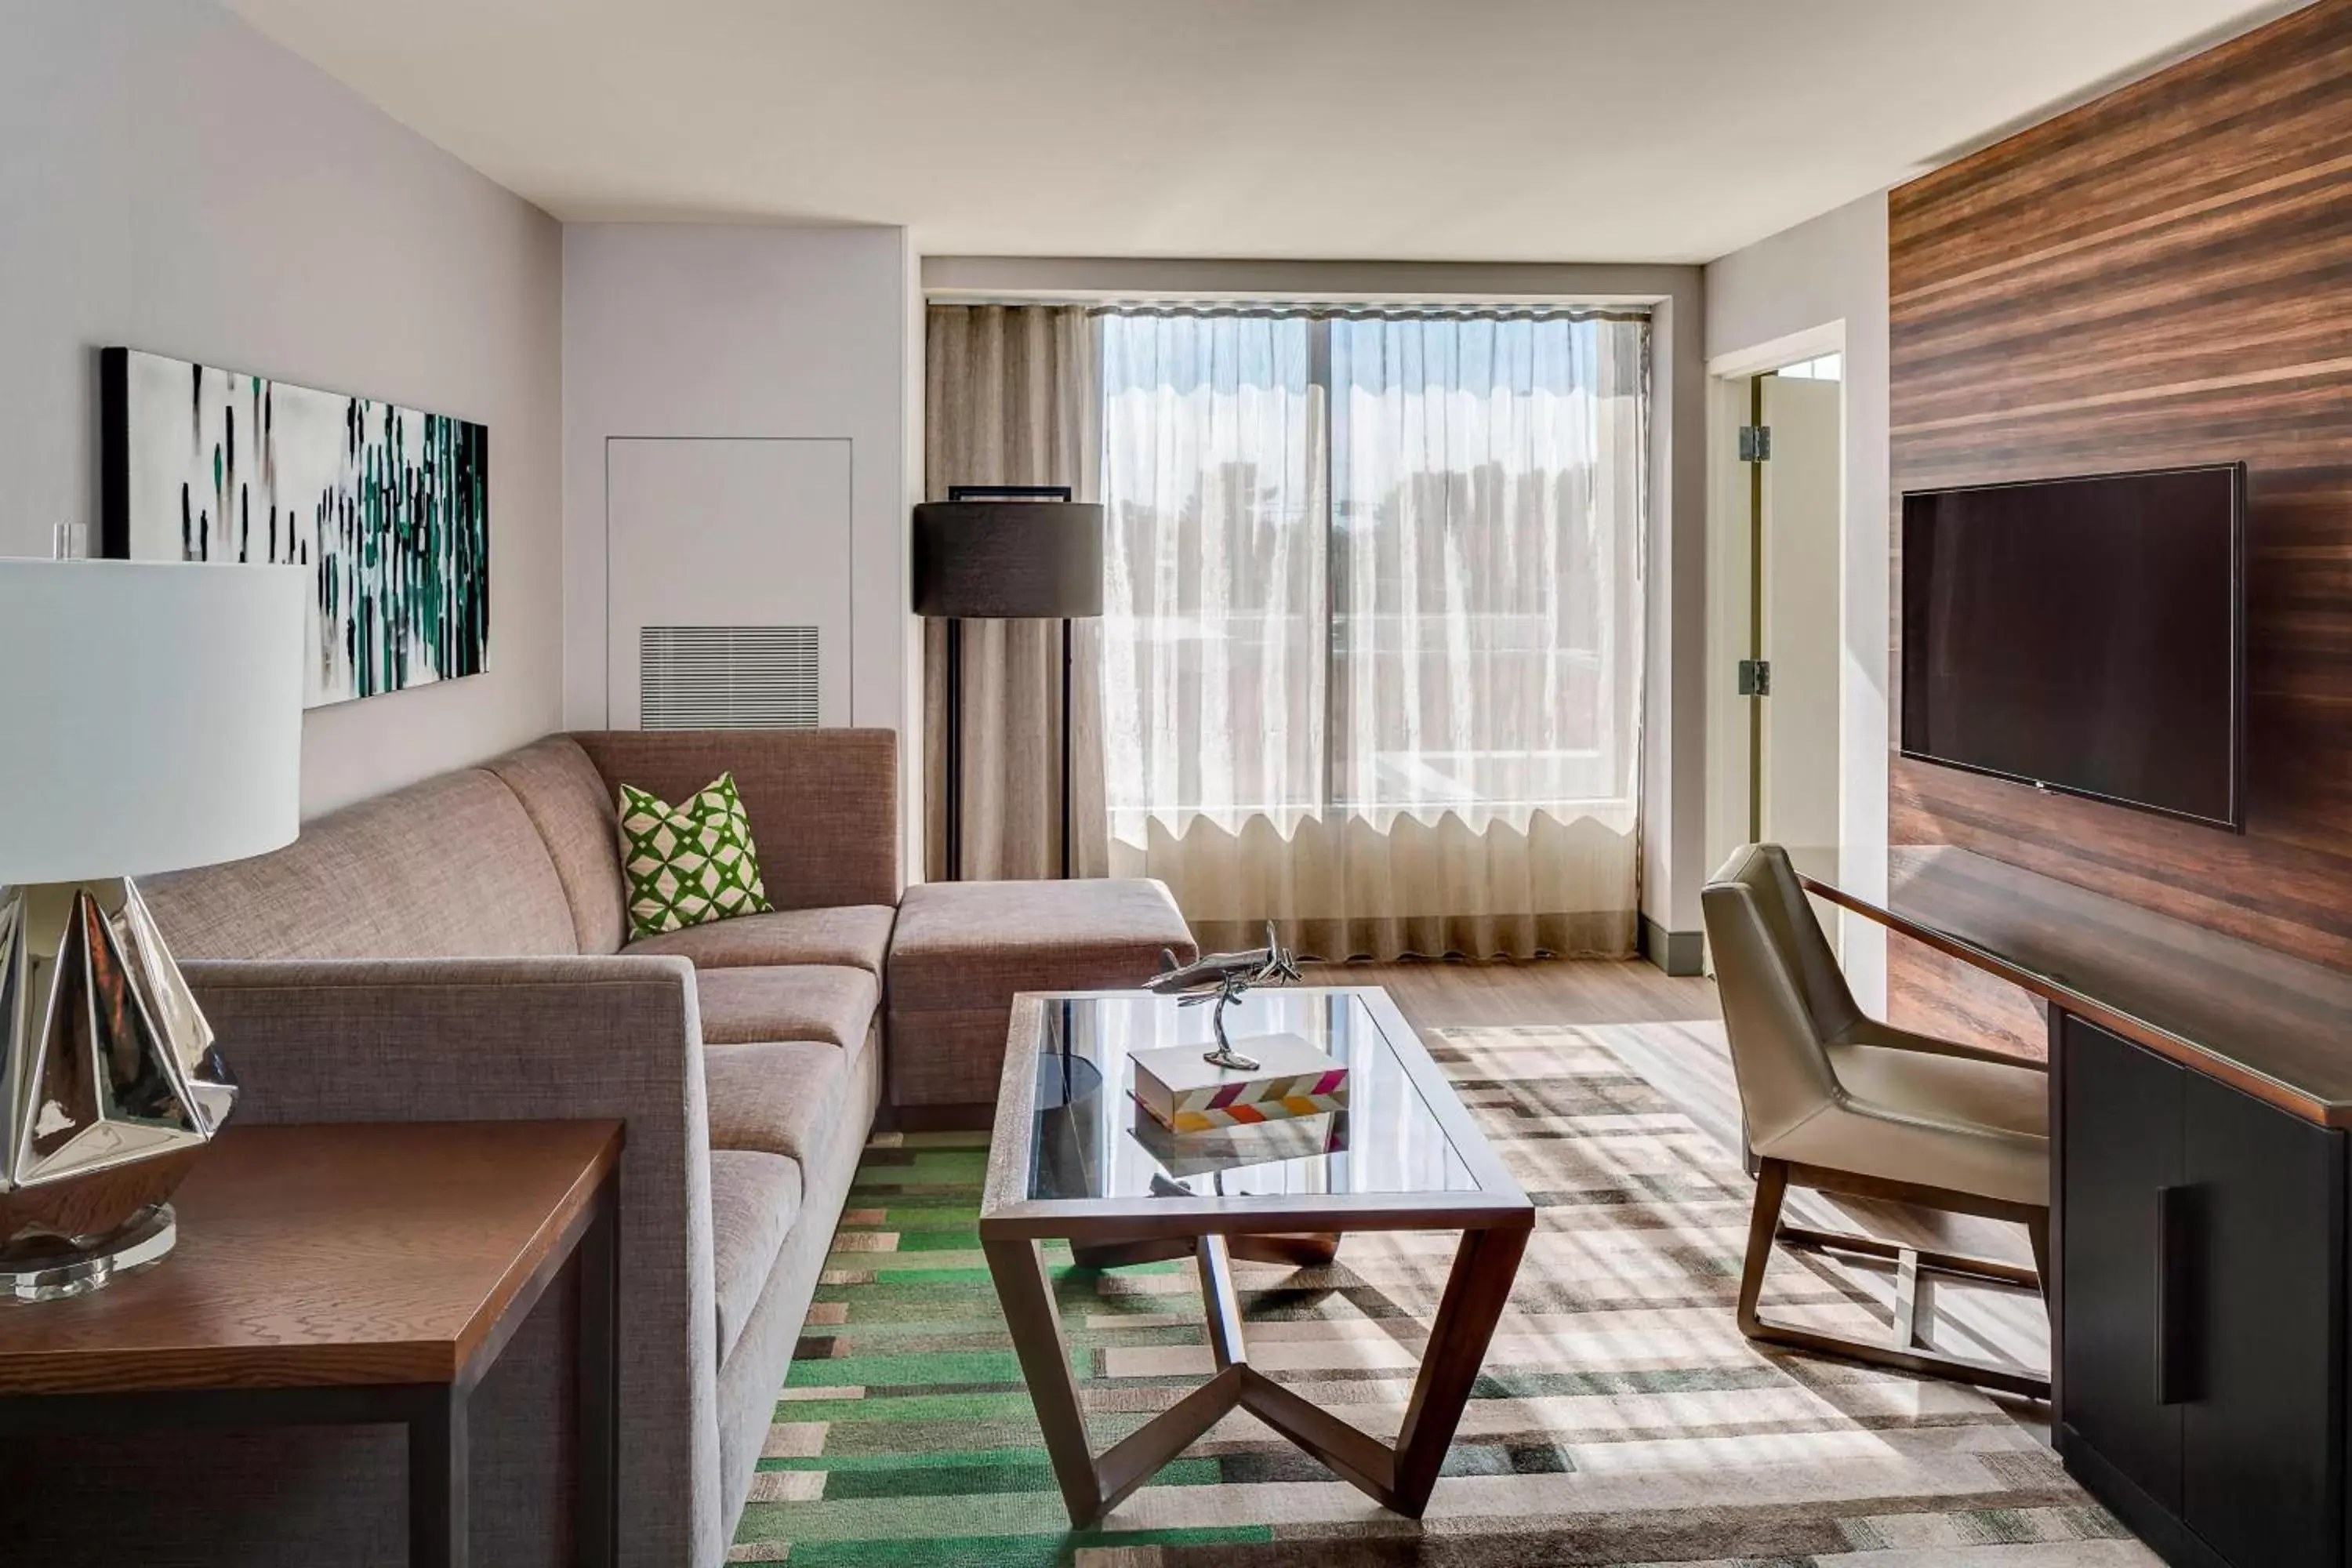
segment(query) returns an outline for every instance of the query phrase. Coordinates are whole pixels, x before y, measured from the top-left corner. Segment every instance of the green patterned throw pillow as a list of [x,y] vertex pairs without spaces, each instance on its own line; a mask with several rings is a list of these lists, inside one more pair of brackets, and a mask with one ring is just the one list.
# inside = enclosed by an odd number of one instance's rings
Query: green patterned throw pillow
[[771,911],[773,907],[765,896],[748,819],[730,772],[677,807],[647,792],[624,784],[620,788],[619,819],[628,882],[632,941],[737,916]]

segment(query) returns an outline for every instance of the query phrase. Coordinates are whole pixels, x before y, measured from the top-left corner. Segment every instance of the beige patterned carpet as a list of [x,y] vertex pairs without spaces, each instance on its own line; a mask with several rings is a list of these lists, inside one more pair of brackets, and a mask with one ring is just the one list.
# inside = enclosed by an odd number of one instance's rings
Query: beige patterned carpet
[[[1340,1568],[1351,1564],[1504,1568],[1664,1563],[1855,1568],[2084,1568],[2156,1561],[2066,1479],[2032,1426],[2033,1406],[2009,1408],[1973,1390],[1751,1348],[1730,1314],[1750,1188],[1719,1131],[1719,1047],[1700,1026],[1444,1029],[1431,1036],[1438,1059],[1539,1206],[1538,1229],[1445,1472],[1423,1521],[1389,1516],[1242,1412],[1229,1416],[1095,1531],[1069,1531],[972,1232],[983,1152],[979,1138],[908,1136],[870,1149],[774,1427],[735,1560],[809,1568],[874,1564],[1179,1568]],[[1243,1264],[1239,1277],[1254,1363],[1378,1436],[1394,1435],[1451,1251],[1451,1237],[1367,1235],[1349,1238],[1335,1267],[1304,1271]],[[1056,1281],[1099,1450],[1209,1374],[1192,1265],[1177,1262],[1099,1274],[1069,1268],[1064,1253]],[[1887,1284],[1862,1270],[1791,1258],[1775,1265],[1768,1300],[1778,1310],[1865,1328]],[[2037,1303],[1951,1300],[1938,1333],[1983,1352],[2036,1355]]]

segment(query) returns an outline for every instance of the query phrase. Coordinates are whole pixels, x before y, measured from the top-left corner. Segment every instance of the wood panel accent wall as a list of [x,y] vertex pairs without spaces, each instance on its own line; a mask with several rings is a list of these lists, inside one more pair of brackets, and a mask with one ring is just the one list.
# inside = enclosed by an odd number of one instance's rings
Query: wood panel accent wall
[[[1891,841],[1955,844],[2315,961],[2352,969],[2352,0],[2325,0],[1907,184],[1889,195],[1893,476],[1897,498],[1906,489],[2238,459],[2249,464],[2248,616],[2249,675],[2248,829],[2242,837],[1894,757],[1891,761]],[[1913,1027],[2009,1032],[2040,1053],[2042,1026],[2021,994],[1962,977],[1938,957],[1908,945],[1890,958],[1891,1007]]]

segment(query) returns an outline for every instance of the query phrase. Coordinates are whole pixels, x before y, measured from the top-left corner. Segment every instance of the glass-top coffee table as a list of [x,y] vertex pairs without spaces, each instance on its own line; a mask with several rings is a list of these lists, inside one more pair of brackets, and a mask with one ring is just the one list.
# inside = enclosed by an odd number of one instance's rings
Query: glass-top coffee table
[[[1073,1524],[1090,1526],[1234,1407],[1244,1408],[1390,1509],[1417,1518],[1426,1505],[1533,1228],[1533,1208],[1390,998],[1376,986],[1255,990],[1226,1012],[1233,1039],[1282,1032],[1302,1037],[1349,1068],[1346,1110],[1307,1119],[1209,1133],[1169,1134],[1131,1099],[1129,1056],[1137,1049],[1211,1044],[1210,1010],[1142,992],[1024,994],[1015,1000],[978,1229]],[[1234,1257],[1310,1265],[1329,1262],[1345,1233],[1374,1230],[1461,1231],[1462,1237],[1398,1439],[1391,1447],[1250,1366],[1230,1264]],[[1080,1265],[1102,1268],[1195,1255],[1216,1371],[1208,1382],[1097,1458],[1094,1455],[1039,1242],[1066,1238]]]

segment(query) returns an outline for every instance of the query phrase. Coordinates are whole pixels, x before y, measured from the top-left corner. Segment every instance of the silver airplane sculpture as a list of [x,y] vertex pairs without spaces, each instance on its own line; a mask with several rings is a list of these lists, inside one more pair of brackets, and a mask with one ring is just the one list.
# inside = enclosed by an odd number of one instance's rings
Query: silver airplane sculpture
[[1160,972],[1146,982],[1146,988],[1159,994],[1178,996],[1181,1006],[1214,1002],[1213,1019],[1216,1047],[1204,1053],[1204,1061],[1224,1069],[1255,1071],[1261,1062],[1234,1051],[1224,1027],[1224,1008],[1255,986],[1296,982],[1301,978],[1295,953],[1281,949],[1274,922],[1266,925],[1267,942],[1263,948],[1234,952],[1206,954],[1188,964],[1179,964],[1171,950],[1162,949]]

